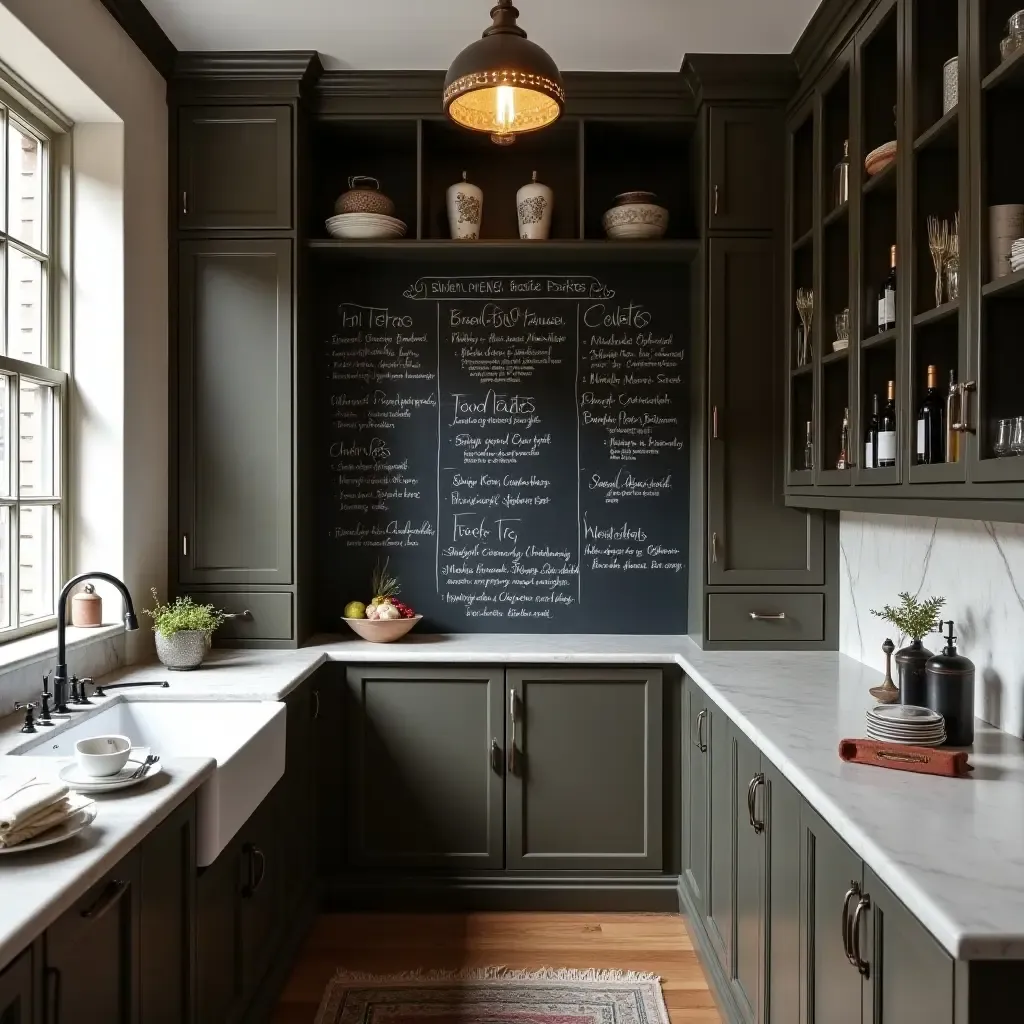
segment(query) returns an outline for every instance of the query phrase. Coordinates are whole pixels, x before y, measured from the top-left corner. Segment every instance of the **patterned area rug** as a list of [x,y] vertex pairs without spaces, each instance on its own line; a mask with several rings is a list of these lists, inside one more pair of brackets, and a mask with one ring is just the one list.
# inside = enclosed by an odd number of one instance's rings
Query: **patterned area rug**
[[544,968],[538,971],[515,971],[495,967],[463,972],[422,972],[393,976],[367,976],[340,970],[327,986],[316,1019],[316,1024],[670,1024],[658,976],[633,972]]

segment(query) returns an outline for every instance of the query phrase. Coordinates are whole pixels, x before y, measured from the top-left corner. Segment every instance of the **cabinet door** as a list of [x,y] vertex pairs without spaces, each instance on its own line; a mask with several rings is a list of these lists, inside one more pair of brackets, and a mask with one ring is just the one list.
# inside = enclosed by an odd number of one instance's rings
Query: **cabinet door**
[[711,230],[767,231],[779,226],[782,190],[784,131],[780,112],[769,108],[715,106],[710,109],[709,136],[709,176],[708,223]]
[[734,799],[736,840],[735,889],[735,914],[736,928],[735,955],[731,980],[736,1004],[744,1020],[750,1024],[758,1020],[764,956],[764,931],[765,807],[764,776],[761,770],[761,754],[752,742],[734,726],[730,724],[734,747],[735,781]]
[[765,971],[763,1024],[791,1024],[799,1019],[800,995],[800,826],[801,798],[795,789],[767,759],[762,758],[762,770],[765,777],[763,814],[766,826],[766,861],[764,876],[766,880],[765,931]]
[[242,1004],[241,962],[238,927],[238,909],[241,896],[238,881],[241,870],[241,843],[233,840],[221,853],[214,862],[200,872],[197,882],[197,926],[196,930],[197,1024],[228,1024],[238,1019]]
[[35,964],[35,951],[29,948],[0,973],[0,1023],[5,1024],[37,1024],[37,1015]]
[[662,676],[658,670],[531,669],[507,671],[508,745],[512,759],[507,779],[508,846],[507,865],[510,869],[661,870],[663,859],[662,824],[662,741],[663,719]]
[[954,962],[919,922],[870,869],[865,868],[865,888],[870,904],[859,929],[863,949],[860,956],[867,964],[863,1024],[954,1024]]
[[357,866],[449,867],[494,869],[503,867],[504,812],[503,807],[503,671],[492,668],[368,668],[348,669],[348,799],[349,815],[348,848],[350,861]]
[[685,683],[685,709],[683,750],[686,775],[683,783],[685,828],[682,845],[683,867],[683,878],[694,906],[702,916],[706,913],[705,897],[707,886],[708,842],[708,787],[707,702],[702,690],[688,678]]
[[178,161],[179,173],[178,222],[181,229],[289,229],[292,225],[292,111],[286,106],[224,107],[182,107],[179,113]]
[[141,867],[141,888],[139,938],[141,1019],[146,1024],[180,1024],[193,1019],[193,982],[192,941],[195,925],[195,886],[196,864],[195,829],[195,798],[190,798],[141,843],[139,848]]
[[284,907],[291,911],[296,910],[309,893],[316,876],[316,782],[315,775],[316,753],[315,719],[319,712],[320,696],[317,682],[316,678],[308,680],[286,698],[287,712],[286,763],[283,785],[285,796],[282,809],[282,839],[285,862],[284,879]]
[[846,905],[853,912],[857,902],[856,892],[862,888],[862,862],[822,819],[804,803],[801,810],[802,861],[801,865],[802,923],[803,928],[801,961],[807,965],[806,1010],[801,1016],[802,1024],[860,1024],[862,1003],[861,975],[848,959],[843,930]]
[[180,249],[178,383],[179,511],[178,565],[180,583],[285,584],[292,582],[292,253],[289,241],[184,242]]
[[781,383],[778,302],[780,283],[776,245],[771,239],[711,239],[709,251],[709,345],[710,397],[708,503],[708,582],[714,585],[821,585],[824,581],[824,542],[822,514],[784,507],[784,404]]
[[708,882],[705,897],[705,928],[727,977],[731,977],[733,948],[734,901],[734,822],[735,816],[733,747],[728,718],[712,703],[708,701],[706,727],[708,751]]
[[66,1022],[80,1020],[83,1009],[87,1007],[89,1019],[110,1024],[136,1024],[139,1020],[136,975],[138,964],[138,921],[140,869],[137,851],[133,851],[99,881],[48,929],[45,936],[46,960],[47,1019]]

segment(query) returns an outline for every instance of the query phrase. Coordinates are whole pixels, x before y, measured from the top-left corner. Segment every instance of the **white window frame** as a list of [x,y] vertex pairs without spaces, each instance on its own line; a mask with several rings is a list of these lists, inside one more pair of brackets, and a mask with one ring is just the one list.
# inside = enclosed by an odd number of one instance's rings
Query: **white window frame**
[[[51,507],[54,511],[52,598],[54,607],[66,573],[72,522],[69,511],[67,467],[70,377],[62,365],[69,362],[70,342],[65,335],[70,326],[68,240],[63,229],[68,222],[69,189],[65,186],[70,172],[70,123],[7,68],[0,66],[0,112],[3,174],[0,198],[8,210],[0,225],[0,271],[5,275],[0,290],[0,374],[8,378],[9,495],[0,495],[0,507],[8,510],[10,573],[8,588],[9,624],[0,623],[0,645],[57,626],[55,607],[46,615],[20,623],[20,521],[23,507]],[[9,236],[10,190],[7,125],[12,122],[35,137],[45,146],[44,168],[42,249],[37,249]],[[54,387],[54,495],[20,495],[20,386],[23,379]],[[5,355],[9,301],[7,253],[15,249],[43,262],[43,309],[44,363],[31,363]]]

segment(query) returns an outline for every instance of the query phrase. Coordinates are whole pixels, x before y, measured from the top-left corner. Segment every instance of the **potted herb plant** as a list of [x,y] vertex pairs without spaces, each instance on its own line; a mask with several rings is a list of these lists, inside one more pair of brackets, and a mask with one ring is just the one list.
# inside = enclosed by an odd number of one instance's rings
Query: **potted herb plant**
[[901,592],[899,606],[885,605],[882,610],[872,610],[872,614],[894,625],[901,633],[901,639],[908,636],[913,642],[895,653],[900,679],[900,702],[905,705],[921,706],[926,698],[926,682],[925,667],[927,662],[934,654],[922,644],[923,637],[936,630],[938,614],[945,603],[945,598],[933,597],[920,601],[907,592]]
[[171,603],[161,603],[157,591],[153,588],[154,607],[143,612],[153,619],[157,654],[162,664],[170,670],[188,671],[198,668],[202,663],[213,633],[225,620],[225,614],[210,604],[198,604],[187,596],[179,596]]

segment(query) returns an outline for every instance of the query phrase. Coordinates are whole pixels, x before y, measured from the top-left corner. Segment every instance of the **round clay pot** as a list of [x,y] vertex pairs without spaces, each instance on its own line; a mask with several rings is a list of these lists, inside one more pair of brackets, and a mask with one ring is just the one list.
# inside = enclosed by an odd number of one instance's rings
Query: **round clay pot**
[[171,671],[187,671],[197,669],[201,665],[209,645],[209,636],[205,631],[193,630],[183,630],[168,636],[162,635],[158,630],[155,634],[157,656],[162,664]]
[[381,191],[379,181],[375,178],[364,176],[353,176],[348,179],[349,189],[337,198],[334,209],[336,214],[363,213],[381,214],[389,217],[394,214],[395,206],[392,200]]

